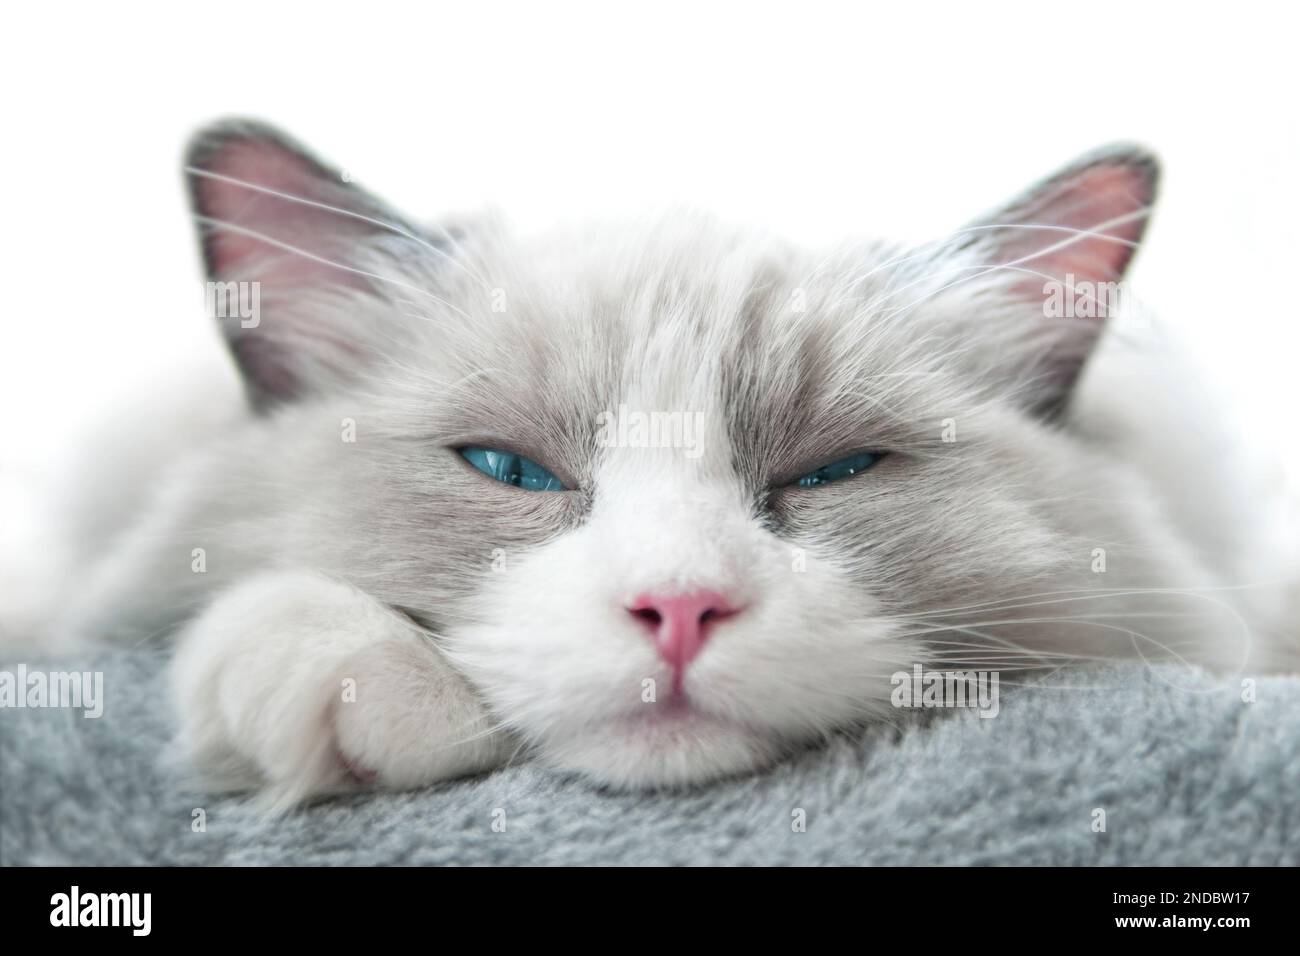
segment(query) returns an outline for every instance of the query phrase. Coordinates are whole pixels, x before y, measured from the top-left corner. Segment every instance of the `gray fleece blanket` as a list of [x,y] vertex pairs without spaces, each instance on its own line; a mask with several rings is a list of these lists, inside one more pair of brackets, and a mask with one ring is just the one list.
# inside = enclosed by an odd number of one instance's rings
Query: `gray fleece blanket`
[[527,763],[418,792],[356,796],[323,802],[286,817],[268,820],[248,798],[196,793],[162,757],[172,727],[158,651],[119,651],[79,664],[104,672],[105,710],[99,720],[58,709],[0,709],[0,862],[7,864],[327,864],[1121,864],[1300,864],[1300,677],[1260,678],[1248,703],[1239,682],[1219,683],[1193,670],[1128,665],[1056,675],[1013,692],[1003,686],[1000,714],[989,720],[971,711],[931,711],[893,727],[840,738],[759,774],[680,793],[610,793],[568,775]]

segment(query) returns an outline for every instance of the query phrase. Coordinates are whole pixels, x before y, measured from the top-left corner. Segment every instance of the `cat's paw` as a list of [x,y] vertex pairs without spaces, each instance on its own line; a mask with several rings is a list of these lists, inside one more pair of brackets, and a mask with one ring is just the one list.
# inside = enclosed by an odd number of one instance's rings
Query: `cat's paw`
[[356,653],[341,665],[336,674],[341,690],[332,712],[332,727],[338,755],[347,771],[358,781],[395,789],[410,788],[499,766],[508,758],[514,747],[462,678],[431,647],[410,643],[390,641]]
[[309,572],[277,572],[260,575],[223,594],[187,627],[171,669],[172,692],[180,715],[179,750],[212,783],[238,787],[263,785],[275,807],[285,808],[314,795],[344,792],[365,784],[403,789],[489,768],[506,759],[509,746],[469,687],[411,623],[354,588]]

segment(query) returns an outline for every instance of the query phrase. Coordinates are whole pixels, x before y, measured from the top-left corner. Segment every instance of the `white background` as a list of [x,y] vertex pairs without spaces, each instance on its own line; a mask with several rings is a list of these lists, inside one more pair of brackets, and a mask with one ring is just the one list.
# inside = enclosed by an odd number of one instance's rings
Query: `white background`
[[254,115],[280,124],[378,192],[419,217],[493,204],[523,230],[560,220],[687,204],[812,240],[873,235],[922,239],[955,227],[1083,151],[1118,137],[1142,140],[1163,155],[1166,173],[1160,207],[1134,277],[1139,297],[1189,340],[1244,412],[1243,429],[1300,473],[1296,424],[1298,319],[1295,292],[1300,155],[1296,102],[1295,25],[1254,4],[868,4],[392,4],[368,3],[96,4],[69,8],[10,6],[1,69],[4,93],[3,335],[0,341],[1,458],[10,544],[23,515],[23,491],[42,486],[84,422],[111,409],[114,395],[157,377],[188,350],[220,348],[202,315],[196,251],[183,201],[178,158],[189,131],[215,116]]

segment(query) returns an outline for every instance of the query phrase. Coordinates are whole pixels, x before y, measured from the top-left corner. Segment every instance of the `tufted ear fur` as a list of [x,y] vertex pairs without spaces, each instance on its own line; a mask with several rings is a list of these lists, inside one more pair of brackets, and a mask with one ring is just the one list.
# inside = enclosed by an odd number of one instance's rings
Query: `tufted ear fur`
[[[1043,353],[1033,358],[1042,365],[1034,370],[1037,386],[1034,401],[1039,411],[1050,412],[1061,408],[1097,340],[1116,296],[1111,294],[1124,277],[1142,239],[1157,190],[1159,170],[1155,157],[1137,146],[1115,144],[1085,156],[962,232],[964,246],[978,257],[979,268],[1025,309],[1027,321],[1047,323],[1042,335],[1029,340],[1049,343]],[[1067,297],[1070,308],[1060,308]]]
[[397,263],[436,244],[382,202],[312,156],[280,131],[256,122],[237,120],[217,123],[199,132],[190,143],[185,162],[185,172],[208,278],[209,304],[223,329],[255,407],[263,409],[347,377],[368,360],[383,331],[377,309],[364,307],[384,295],[405,294]]

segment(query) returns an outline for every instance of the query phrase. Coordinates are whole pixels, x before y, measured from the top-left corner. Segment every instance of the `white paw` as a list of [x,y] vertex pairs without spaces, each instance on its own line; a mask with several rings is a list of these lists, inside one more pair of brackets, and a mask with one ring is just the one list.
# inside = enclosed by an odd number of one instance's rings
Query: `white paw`
[[354,654],[338,671],[344,691],[333,710],[333,728],[339,755],[354,775],[389,789],[410,788],[499,766],[509,757],[513,745],[473,694],[467,683],[431,647],[391,641]]
[[508,757],[509,745],[465,682],[411,623],[350,586],[307,572],[275,572],[257,576],[223,594],[186,628],[171,669],[173,696],[180,716],[179,749],[212,783],[240,786],[256,781],[266,787],[275,807],[284,808],[313,795],[348,791],[366,783],[401,789],[494,767]]

